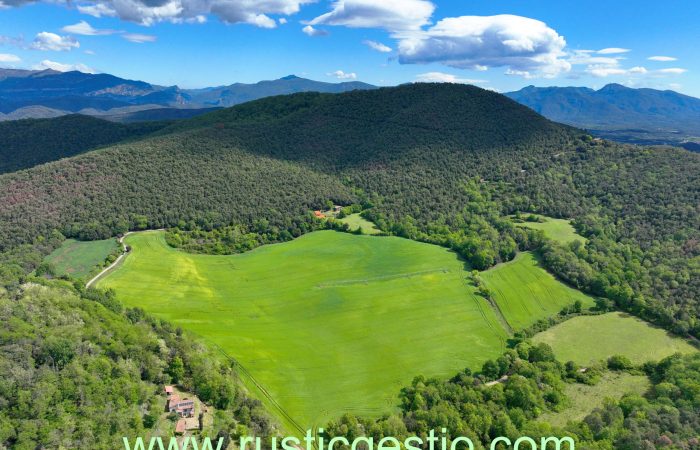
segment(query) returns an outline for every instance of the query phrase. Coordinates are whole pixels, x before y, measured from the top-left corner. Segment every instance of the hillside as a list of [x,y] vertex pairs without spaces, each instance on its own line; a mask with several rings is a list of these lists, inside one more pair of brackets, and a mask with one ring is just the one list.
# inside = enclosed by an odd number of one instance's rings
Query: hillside
[[158,122],[130,125],[122,125],[82,115],[70,115],[52,119],[30,119],[8,122],[0,122],[0,174],[24,169],[48,162],[76,155],[103,146],[128,139],[142,137],[164,127],[168,123]]
[[623,141],[657,144],[681,142],[685,139],[691,138],[700,139],[700,99],[688,96],[669,90],[663,91],[652,89],[635,89],[616,84],[610,84],[598,90],[582,87],[540,87],[529,86],[518,91],[507,93],[507,96],[529,107],[552,120],[599,132],[602,136]]
[[[679,332],[700,335],[698,295],[699,191],[700,155],[669,148],[640,148],[592,140],[586,133],[553,122],[501,95],[471,86],[436,84],[418,84],[332,95],[312,93],[267,98],[179,122],[150,137],[0,177],[0,236],[0,249],[10,249],[58,229],[67,236],[88,239],[105,238],[128,229],[172,227],[207,230],[232,224],[243,228],[235,233],[265,233],[267,242],[289,240],[317,227],[309,210],[324,208],[329,200],[337,204],[361,203],[377,226],[387,233],[453,248],[478,270],[512,259],[518,249],[542,249],[544,266],[573,286],[598,295]],[[506,216],[521,210],[575,220],[577,230],[589,241],[584,252],[577,246],[542,246],[537,234],[513,225]]]

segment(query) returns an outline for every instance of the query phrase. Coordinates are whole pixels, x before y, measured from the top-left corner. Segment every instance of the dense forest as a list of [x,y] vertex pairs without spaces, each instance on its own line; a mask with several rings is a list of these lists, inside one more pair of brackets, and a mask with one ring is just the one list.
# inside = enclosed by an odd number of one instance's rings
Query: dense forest
[[0,174],[28,168],[41,164],[76,155],[103,146],[133,138],[138,138],[154,132],[168,125],[168,122],[152,122],[124,125],[82,115],[69,115],[53,119],[29,119],[14,121],[0,122]]
[[268,436],[278,431],[260,402],[249,397],[229,361],[194,338],[164,322],[148,317],[138,309],[123,310],[112,293],[78,289],[62,281],[46,284],[27,283],[20,289],[0,290],[0,316],[3,326],[0,330],[0,448],[31,450],[39,448],[69,448],[114,449],[124,436],[172,435],[174,423],[170,417],[164,419],[165,398],[162,392],[165,384],[176,383],[215,408],[214,430],[222,436],[245,434]]

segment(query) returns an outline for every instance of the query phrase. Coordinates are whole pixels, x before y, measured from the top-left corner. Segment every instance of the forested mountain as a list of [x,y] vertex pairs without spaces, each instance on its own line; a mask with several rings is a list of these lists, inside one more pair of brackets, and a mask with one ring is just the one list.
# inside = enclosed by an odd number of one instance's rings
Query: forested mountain
[[518,91],[505,94],[509,97],[533,109],[551,120],[597,131],[604,137],[649,143],[681,143],[688,139],[700,140],[700,99],[677,93],[669,90],[663,91],[645,88],[639,89],[630,88],[617,84],[610,84],[598,90],[582,87],[541,87],[528,86]]
[[[217,107],[225,107],[269,96],[309,91],[335,93],[361,89],[373,89],[371,85],[359,82],[326,83],[305,79],[291,75],[277,80],[262,81],[254,84],[237,83],[227,86],[211,87],[200,89],[182,89],[177,86],[163,87],[140,81],[123,79],[109,74],[91,74],[75,71],[67,72],[0,69],[0,120],[13,120],[25,118],[44,118],[76,113],[99,116],[110,120],[121,121],[163,120],[190,117]],[[154,109],[159,111],[150,114],[145,111]]]
[[154,136],[0,177],[0,248],[9,249],[58,229],[68,236],[92,239],[143,227],[211,228],[235,224],[285,240],[309,230],[309,210],[323,207],[328,200],[341,204],[362,203],[370,217],[386,232],[452,247],[478,269],[512,258],[516,250],[535,246],[524,232],[515,229],[503,216],[522,210],[575,219],[579,229],[589,240],[587,247],[544,247],[542,251],[549,268],[575,286],[613,300],[620,306],[679,332],[700,335],[698,317],[700,217],[697,210],[699,199],[700,155],[669,148],[642,148],[596,141],[582,131],[556,124],[503,96],[471,86],[420,84],[332,95],[312,93],[267,98],[177,123]]
[[30,119],[8,122],[0,122],[0,174],[19,170],[82,153],[86,151],[117,142],[146,135],[167,126],[167,122],[149,122],[141,124],[123,125],[83,115],[70,115],[52,119]]

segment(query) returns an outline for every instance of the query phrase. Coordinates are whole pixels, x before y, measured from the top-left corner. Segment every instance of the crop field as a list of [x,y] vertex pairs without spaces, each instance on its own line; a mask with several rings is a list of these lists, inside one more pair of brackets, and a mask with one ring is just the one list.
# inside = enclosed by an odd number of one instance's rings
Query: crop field
[[337,220],[343,223],[347,223],[350,227],[350,230],[354,231],[358,229],[358,228],[362,228],[363,234],[367,234],[372,235],[380,233],[380,230],[376,227],[374,223],[367,220],[362,217],[358,212]]
[[519,222],[515,225],[538,230],[542,230],[547,237],[555,241],[565,244],[576,241],[586,242],[585,238],[579,235],[571,224],[569,220],[563,219],[559,219],[543,216],[539,216],[544,222]]
[[536,335],[533,341],[547,343],[552,347],[558,359],[563,362],[571,360],[583,365],[602,360],[614,355],[624,355],[633,362],[639,364],[649,361],[657,361],[677,352],[688,353],[697,351],[691,344],[680,338],[669,335],[666,331],[655,327],[639,319],[620,313],[610,313],[596,316],[580,316],[569,320]]
[[620,399],[626,393],[644,394],[651,386],[649,379],[643,375],[633,375],[623,372],[605,372],[597,384],[592,386],[575,383],[566,385],[565,391],[570,403],[564,410],[545,414],[538,419],[556,426],[565,426],[567,422],[581,420],[595,409],[602,406],[606,398]]
[[526,328],[540,319],[546,318],[556,314],[566,306],[573,304],[576,300],[580,300],[585,308],[594,306],[595,302],[591,297],[558,281],[555,277],[541,267],[532,253],[524,252],[517,255],[515,259],[486,271],[481,274],[483,281],[490,290],[494,299],[508,324],[515,330]]
[[506,334],[486,300],[474,294],[466,282],[467,272],[455,254],[444,248],[393,237],[375,237],[325,231],[308,234],[288,243],[267,245],[244,254],[229,256],[192,255],[167,247],[162,232],[136,233],[125,238],[132,251],[121,266],[98,282],[98,287],[115,289],[120,300],[130,306],[139,306],[220,346],[238,360],[292,420],[282,419],[290,432],[320,424],[345,412],[375,416],[391,411],[397,404],[397,393],[417,375],[447,377],[466,367],[479,368],[485,360],[501,354]]
[[85,278],[114,251],[118,248],[118,242],[114,239],[110,239],[95,241],[80,241],[68,239],[58,248],[46,257],[45,261],[52,264],[56,270],[56,274],[60,276],[65,275],[69,275],[75,278]]

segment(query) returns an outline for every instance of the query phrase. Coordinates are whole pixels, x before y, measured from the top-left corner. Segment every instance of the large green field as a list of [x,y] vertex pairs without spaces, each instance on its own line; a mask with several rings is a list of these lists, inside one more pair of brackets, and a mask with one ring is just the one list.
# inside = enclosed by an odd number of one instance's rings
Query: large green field
[[467,285],[464,265],[455,254],[441,247],[394,237],[359,236],[331,231],[310,233],[288,243],[264,246],[244,254],[229,256],[192,255],[167,247],[162,232],[136,233],[125,238],[133,250],[119,268],[98,282],[99,287],[116,289],[118,298],[128,305],[140,307],[210,340],[238,360],[292,418],[303,427],[321,424],[346,412],[374,416],[390,411],[396,406],[398,390],[418,374],[447,377],[466,367],[479,368],[485,360],[500,355],[506,335],[487,302]]
[[538,216],[542,222],[519,222],[515,225],[543,231],[546,237],[561,243],[566,244],[575,241],[585,242],[587,240],[577,233],[569,220],[563,219],[558,219],[545,216]]
[[116,239],[110,239],[95,241],[80,241],[68,239],[58,248],[46,257],[45,261],[53,265],[58,276],[69,275],[75,278],[85,278],[96,270],[97,266],[103,263],[108,256],[118,248],[118,244]]
[[693,346],[684,340],[670,335],[664,330],[656,328],[641,320],[621,313],[609,313],[604,315],[575,317],[535,336],[535,342],[543,342],[550,345],[560,361],[574,361],[582,365],[605,359],[613,355],[625,355],[634,363],[642,363],[648,361],[657,361],[677,352],[688,353],[697,351]]
[[481,274],[483,281],[491,291],[494,299],[508,324],[515,330],[526,328],[538,320],[552,316],[558,313],[566,306],[573,304],[576,300],[580,300],[584,307],[591,307],[595,303],[592,298],[562,283],[540,266],[535,256],[530,252],[525,252],[517,255],[515,259],[509,262],[501,264]]
[[581,420],[596,408],[602,407],[606,398],[620,399],[626,393],[644,394],[652,384],[645,375],[633,375],[623,372],[605,372],[598,383],[592,386],[584,384],[574,383],[566,385],[565,391],[569,401],[569,405],[561,411],[547,413],[539,417],[539,420],[558,426],[565,426],[567,422]]

